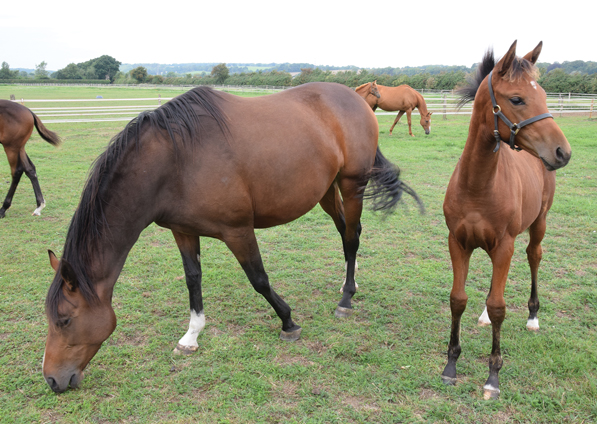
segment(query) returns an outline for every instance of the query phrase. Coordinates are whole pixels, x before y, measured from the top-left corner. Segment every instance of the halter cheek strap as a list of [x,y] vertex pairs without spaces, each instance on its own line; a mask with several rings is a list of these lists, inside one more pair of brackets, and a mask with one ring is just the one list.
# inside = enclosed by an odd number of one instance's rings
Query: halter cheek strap
[[519,151],[523,150],[515,145],[515,137],[518,133],[520,129],[527,125],[546,118],[553,118],[553,114],[547,113],[541,114],[518,123],[512,123],[502,112],[500,107],[497,103],[494,94],[492,86],[492,70],[489,75],[488,82],[489,91],[493,107],[494,120],[495,124],[494,136],[496,140],[496,145],[493,151],[497,152],[499,149],[501,141],[505,141],[501,139],[498,128],[498,117],[510,128],[511,132],[509,141],[509,145],[511,149]]

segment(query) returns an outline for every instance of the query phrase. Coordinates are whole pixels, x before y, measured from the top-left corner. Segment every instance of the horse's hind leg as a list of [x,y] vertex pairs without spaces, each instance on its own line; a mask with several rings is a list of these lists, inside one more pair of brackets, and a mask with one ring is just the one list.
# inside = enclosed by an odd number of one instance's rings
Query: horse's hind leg
[[9,190],[0,210],[0,219],[5,217],[5,213],[10,207],[12,203],[13,198],[21,178],[24,171],[18,152],[5,148],[6,153],[11,170],[11,184]]
[[[343,251],[345,259],[345,270],[348,268],[348,260],[346,254],[345,236],[346,226],[343,203],[339,193],[337,184],[335,181],[330,187],[320,202],[322,209],[332,218],[337,229],[341,237],[343,247]],[[342,293],[346,282],[346,277],[339,292]],[[362,227],[359,221],[358,230],[358,234],[360,235]],[[358,268],[358,264],[355,260],[355,273]],[[355,280],[355,289],[358,289],[358,285]]]
[[172,231],[181,254],[189,296],[190,310],[190,319],[189,328],[187,332],[179,341],[174,351],[176,353],[190,354],[198,350],[197,338],[199,334],[203,329],[205,325],[205,318],[202,297],[201,284],[202,274],[200,262],[200,245],[198,237],[186,235]]
[[20,161],[23,165],[23,169],[25,174],[31,181],[36,199],[37,209],[31,214],[35,216],[40,216],[41,211],[45,206],[45,201],[43,197],[36,173],[36,169],[33,163],[22,148],[20,155]]
[[245,227],[231,232],[227,232],[222,238],[237,259],[255,290],[263,296],[268,301],[282,321],[282,330],[280,336],[281,340],[292,341],[298,340],[302,331],[301,327],[294,323],[291,318],[291,310],[287,303],[283,301],[270,285],[267,273],[265,272],[258,246],[253,229]]
[[405,112],[406,111],[400,111],[395,119],[393,124],[390,129],[389,134],[390,135],[392,135],[392,132],[394,128],[399,121],[401,117],[402,117]]
[[346,279],[343,288],[343,295],[335,312],[336,317],[346,317],[352,314],[351,300],[356,291],[355,273],[356,267],[356,258],[359,245],[359,240],[361,229],[360,219],[362,211],[362,193],[365,187],[361,183],[359,178],[350,178],[346,177],[339,180],[338,185],[344,201],[343,204],[344,209],[345,225],[343,243],[346,262]]
[[451,232],[449,235],[449,248],[453,270],[453,285],[450,296],[450,305],[452,318],[450,338],[448,349],[448,362],[441,376],[444,383],[448,385],[454,385],[456,382],[456,364],[461,352],[460,340],[461,318],[466,308],[468,297],[465,291],[465,284],[468,272],[470,258],[473,251],[463,249]]
[[528,303],[529,315],[527,323],[527,329],[535,331],[539,329],[539,323],[537,315],[540,305],[537,290],[537,281],[539,264],[542,258],[542,251],[541,242],[544,236],[546,229],[546,223],[545,216],[542,216],[533,223],[529,229],[530,240],[526,250],[531,272],[531,293]]

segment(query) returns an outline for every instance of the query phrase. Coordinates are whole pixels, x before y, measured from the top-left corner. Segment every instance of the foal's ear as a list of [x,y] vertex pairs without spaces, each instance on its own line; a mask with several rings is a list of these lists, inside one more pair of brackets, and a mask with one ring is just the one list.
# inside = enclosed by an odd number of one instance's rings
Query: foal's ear
[[59,261],[56,256],[52,250],[48,250],[49,257],[50,263],[54,271],[59,271],[58,270]]
[[524,59],[528,60],[530,62],[534,65],[537,61],[539,56],[542,49],[542,40],[535,48],[535,49],[524,56]]
[[496,66],[497,72],[502,76],[506,74],[511,67],[514,60],[516,56],[516,49],[517,41],[514,41],[507,53],[501,59]]
[[60,268],[61,276],[67,288],[71,291],[75,291],[78,287],[78,280],[75,272],[71,265],[64,259],[62,259],[62,264]]

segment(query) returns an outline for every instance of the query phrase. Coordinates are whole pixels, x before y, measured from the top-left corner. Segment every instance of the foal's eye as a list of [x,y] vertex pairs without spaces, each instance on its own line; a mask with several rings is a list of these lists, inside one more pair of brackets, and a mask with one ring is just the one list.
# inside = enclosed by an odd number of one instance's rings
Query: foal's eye
[[518,97],[514,97],[510,99],[510,101],[513,105],[518,106],[523,105],[525,104],[522,98]]

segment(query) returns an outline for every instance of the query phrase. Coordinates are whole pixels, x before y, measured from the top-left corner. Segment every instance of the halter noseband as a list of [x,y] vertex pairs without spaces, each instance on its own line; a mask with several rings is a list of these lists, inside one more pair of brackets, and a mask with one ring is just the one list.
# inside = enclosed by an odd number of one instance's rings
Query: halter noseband
[[510,128],[511,132],[509,141],[509,145],[511,149],[519,151],[523,149],[515,145],[515,137],[518,133],[520,129],[527,125],[546,118],[553,118],[552,113],[544,113],[518,123],[513,123],[503,114],[499,105],[497,105],[492,86],[492,70],[489,75],[488,82],[489,91],[493,107],[493,111],[495,124],[494,136],[496,140],[496,145],[493,152],[497,152],[499,150],[501,138],[498,128],[498,116]]

